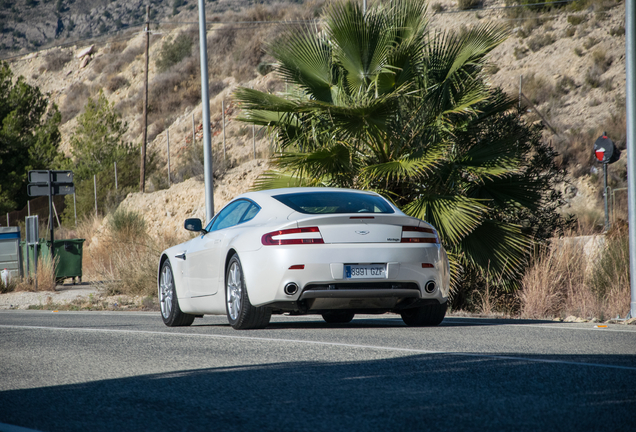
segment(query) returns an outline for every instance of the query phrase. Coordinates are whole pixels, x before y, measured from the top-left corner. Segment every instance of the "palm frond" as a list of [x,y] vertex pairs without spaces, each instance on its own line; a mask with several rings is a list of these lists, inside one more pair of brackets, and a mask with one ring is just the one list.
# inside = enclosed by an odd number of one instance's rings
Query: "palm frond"
[[322,34],[317,32],[311,26],[298,29],[291,30],[274,43],[269,46],[268,51],[278,62],[277,72],[285,81],[298,84],[313,98],[327,102],[332,101],[331,88],[337,80],[333,75],[333,70],[331,61],[332,53],[330,44],[326,42]]
[[437,228],[443,243],[446,245],[454,245],[468,235],[480,225],[487,213],[488,208],[483,201],[478,200],[457,195],[452,196],[429,195],[431,196],[423,196],[406,205],[402,210],[407,214],[427,221]]
[[310,186],[315,187],[326,186],[319,181],[315,179],[300,178],[291,173],[277,170],[268,170],[259,176],[254,183],[251,189],[254,190],[260,190],[275,189],[293,187],[308,187]]
[[514,278],[525,264],[532,245],[532,239],[522,233],[520,227],[493,220],[484,220],[481,225],[474,230],[461,241],[461,246],[466,260],[481,270],[484,274],[488,272],[500,275],[504,278]]

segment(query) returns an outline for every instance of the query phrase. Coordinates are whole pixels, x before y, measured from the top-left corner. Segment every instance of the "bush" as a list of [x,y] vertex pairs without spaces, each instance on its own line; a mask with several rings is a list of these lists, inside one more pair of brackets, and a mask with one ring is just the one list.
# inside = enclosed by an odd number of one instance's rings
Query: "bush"
[[592,54],[592,59],[594,66],[598,67],[603,73],[608,70],[611,65],[613,61],[612,57],[606,55],[605,51],[601,49],[596,49]]
[[180,62],[191,55],[192,51],[193,41],[189,34],[181,33],[172,41],[169,40],[163,43],[162,47],[159,53],[159,57],[155,63],[159,72],[164,72],[174,65]]
[[611,29],[610,30],[610,35],[613,36],[621,36],[625,35],[625,27],[623,26],[617,26],[619,27],[614,27]]
[[114,237],[120,240],[133,240],[145,237],[146,233],[146,223],[143,215],[134,211],[129,211],[125,209],[118,209],[109,217],[109,227],[113,236]]
[[522,82],[522,92],[534,105],[539,105],[549,100],[554,95],[554,87],[543,78],[538,77],[534,74],[525,77],[524,75]]
[[69,88],[66,94],[66,97],[61,107],[62,123],[65,123],[75,117],[80,112],[86,101],[92,94],[92,89],[82,82],[74,82]]
[[112,74],[107,77],[105,88],[111,92],[114,92],[120,88],[128,86],[129,84],[128,80],[124,76]]
[[457,0],[457,5],[458,9],[462,10],[466,10],[471,9],[475,7],[479,4],[479,0]]
[[435,3],[433,4],[432,4],[431,8],[435,13],[439,13],[445,10],[442,4],[440,3]]
[[68,51],[60,49],[56,49],[45,56],[46,65],[46,69],[49,71],[54,72],[62,70],[67,63],[71,61],[73,55]]
[[566,75],[566,76],[561,77],[557,82],[556,88],[555,88],[558,93],[563,95],[567,94],[572,90],[576,89],[576,84],[574,80],[570,77]]
[[257,71],[260,75],[264,76],[268,74],[274,70],[274,65],[270,63],[261,62],[257,67]]
[[597,38],[590,37],[584,42],[583,47],[588,50],[595,45],[599,43],[599,40],[595,39]]
[[586,15],[569,15],[567,18],[567,22],[572,25],[576,26],[580,24],[584,21],[586,20]]
[[534,52],[538,51],[542,48],[551,44],[555,42],[554,36],[550,33],[544,33],[531,38],[527,40],[527,44],[530,49]]

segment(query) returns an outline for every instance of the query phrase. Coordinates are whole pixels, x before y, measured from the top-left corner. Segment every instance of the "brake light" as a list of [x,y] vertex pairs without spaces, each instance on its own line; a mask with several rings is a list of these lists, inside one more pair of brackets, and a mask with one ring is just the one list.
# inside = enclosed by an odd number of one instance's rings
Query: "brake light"
[[318,227],[309,227],[305,228],[298,228],[275,231],[263,235],[261,240],[263,245],[285,245],[308,244],[324,244],[324,240],[323,240]]
[[[402,234],[401,243],[431,243],[436,244],[440,243],[437,233],[434,229],[424,227],[412,226],[402,226]],[[433,237],[429,236],[422,236],[423,233],[429,234],[433,234]]]

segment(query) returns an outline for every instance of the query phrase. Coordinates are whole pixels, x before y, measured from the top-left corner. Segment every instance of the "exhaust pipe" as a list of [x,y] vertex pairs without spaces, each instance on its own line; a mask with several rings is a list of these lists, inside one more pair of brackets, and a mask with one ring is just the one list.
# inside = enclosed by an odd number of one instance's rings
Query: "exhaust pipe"
[[430,294],[434,292],[436,288],[436,284],[433,280],[429,281],[425,284],[425,291]]
[[296,283],[292,282],[285,284],[284,290],[285,294],[291,296],[297,293],[299,289],[298,285]]

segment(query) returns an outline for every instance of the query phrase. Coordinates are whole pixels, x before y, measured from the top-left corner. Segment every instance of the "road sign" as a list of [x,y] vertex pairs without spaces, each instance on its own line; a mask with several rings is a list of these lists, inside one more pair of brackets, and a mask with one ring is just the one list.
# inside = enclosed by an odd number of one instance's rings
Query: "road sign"
[[620,156],[620,150],[616,148],[612,140],[604,133],[601,137],[598,138],[594,144],[594,153],[598,161],[605,164],[610,164],[615,162],[619,160]]
[[[49,196],[49,188],[48,184],[37,183],[35,184],[28,184],[27,189],[28,195],[32,197],[39,196]],[[55,184],[55,182],[52,186],[53,191],[53,195],[67,195],[75,193],[74,184],[67,185]]]
[[28,172],[28,179],[30,183],[49,183],[49,173],[51,173],[51,179],[53,183],[64,184],[73,184],[73,171],[59,171],[37,170],[33,170]]

